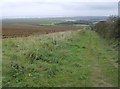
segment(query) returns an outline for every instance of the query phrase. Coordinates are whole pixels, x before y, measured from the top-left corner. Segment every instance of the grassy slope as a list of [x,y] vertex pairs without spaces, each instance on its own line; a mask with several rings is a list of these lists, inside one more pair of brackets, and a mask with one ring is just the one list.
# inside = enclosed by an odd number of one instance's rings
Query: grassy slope
[[34,36],[22,38],[3,39],[3,86],[56,86],[62,86],[67,87],[65,86],[84,87],[99,86],[103,87],[108,86],[117,86],[118,71],[117,62],[116,64],[117,56],[117,52],[110,48],[104,40],[98,37],[98,36],[95,32],[88,30],[81,30],[83,31],[78,31],[62,32],[39,36]]

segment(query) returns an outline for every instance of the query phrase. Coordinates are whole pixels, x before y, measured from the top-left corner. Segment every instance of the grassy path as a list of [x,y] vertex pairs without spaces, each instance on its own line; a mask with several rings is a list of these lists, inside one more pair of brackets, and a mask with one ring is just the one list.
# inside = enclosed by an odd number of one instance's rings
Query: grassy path
[[22,38],[4,39],[3,42],[3,86],[31,86],[38,87],[42,86],[65,87],[110,87],[118,86],[118,69],[116,61],[117,61],[117,52],[110,48],[105,41],[105,40],[101,39],[94,31],[86,30],[81,30],[83,31],[78,31],[62,32],[39,36],[34,36]]
[[[89,50],[88,50],[91,56],[90,56],[92,64],[91,62],[91,70],[92,74],[91,79],[93,81],[91,81],[94,87],[100,86],[101,87],[113,87],[118,86],[117,84],[118,80],[117,82],[118,76],[118,72],[117,68],[115,68],[118,66],[114,59],[115,59],[114,56],[116,56],[116,60],[117,59],[117,55],[113,54],[115,53],[108,47],[107,48],[107,44],[101,39],[96,35],[95,37],[95,33],[91,32],[89,34]],[[116,65],[116,67],[115,66],[113,65]],[[94,33],[94,37],[93,35]],[[113,62],[110,62],[111,61]]]

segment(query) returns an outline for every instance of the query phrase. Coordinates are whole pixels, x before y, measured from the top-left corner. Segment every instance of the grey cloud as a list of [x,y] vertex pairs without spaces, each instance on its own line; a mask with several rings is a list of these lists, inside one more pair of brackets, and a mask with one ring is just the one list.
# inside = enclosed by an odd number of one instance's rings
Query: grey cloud
[[35,6],[39,5],[39,6],[43,4],[43,2],[22,2],[18,3],[10,2],[6,2],[8,3],[3,3],[1,6],[1,8],[12,8],[23,7],[27,6],[25,7],[30,6]]
[[[75,15],[73,16],[84,15],[105,15],[114,14],[118,11],[116,10],[117,8],[117,2],[98,2],[100,3],[96,2],[68,2],[70,3],[66,2],[49,2],[42,1],[38,2],[25,2],[15,3],[11,2],[7,3],[4,3],[1,8],[4,10],[3,13],[4,11],[3,15],[8,16],[22,16],[26,15],[33,16],[39,15],[37,16],[43,16],[47,15],[45,16],[52,15],[50,16],[54,15],[52,16],[56,15],[69,16]],[[59,10],[59,12],[56,11]],[[109,10],[109,12],[106,11]]]
[[101,10],[111,10],[109,9],[113,10],[111,9],[117,9],[117,2],[76,2],[70,3],[72,2],[68,3],[60,2],[62,3],[53,2],[49,2],[41,1],[39,2],[22,2],[18,4],[14,3],[6,3],[1,6],[1,8],[13,8],[22,7],[27,6],[25,7],[30,6],[39,6],[40,7],[42,5],[46,5],[47,6],[48,5],[59,6],[65,9],[74,10],[79,10],[84,9],[84,10],[88,9]]
[[81,2],[83,3],[78,2],[80,3],[75,3],[65,4],[61,5],[66,9],[77,10],[85,9],[84,10],[88,9],[86,10],[110,10],[117,9],[118,8],[117,3],[118,2]]
[[88,6],[90,9],[99,10],[111,10],[119,8],[118,7],[118,3],[116,2],[100,2],[102,3],[95,2],[97,3],[93,2],[95,3],[89,3]]

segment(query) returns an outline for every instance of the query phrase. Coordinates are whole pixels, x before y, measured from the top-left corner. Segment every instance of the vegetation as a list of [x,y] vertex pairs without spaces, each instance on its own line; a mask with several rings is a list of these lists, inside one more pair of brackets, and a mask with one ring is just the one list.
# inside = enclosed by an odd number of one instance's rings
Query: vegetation
[[119,31],[118,33],[120,26],[119,28],[120,24],[119,26],[120,20],[118,17],[110,16],[112,17],[109,17],[107,21],[101,21],[96,24],[93,29],[102,37],[110,41],[110,43],[114,45],[114,48],[118,49],[119,44],[118,41],[120,38]]
[[101,21],[95,25],[95,31],[99,33],[102,37],[110,39],[111,38],[119,38],[118,29],[119,24],[118,26],[119,21],[117,17],[108,17],[110,18],[106,21]]
[[48,86],[55,87],[91,87],[95,86],[100,87],[104,87],[108,86],[109,87],[118,86],[118,67],[116,62],[117,60],[117,51],[116,51],[109,47],[105,40],[100,38],[95,32],[88,29],[87,30],[71,31],[65,32],[55,33],[44,35],[39,35],[27,37],[17,38],[11,38],[3,39],[3,87],[45,87],[43,86],[50,87]]
[[2,40],[0,38],[0,70],[1,68],[0,73],[0,88],[2,88]]
[[54,24],[56,25],[88,25],[92,24],[92,21],[84,20],[77,20],[75,21],[67,21],[59,23]]

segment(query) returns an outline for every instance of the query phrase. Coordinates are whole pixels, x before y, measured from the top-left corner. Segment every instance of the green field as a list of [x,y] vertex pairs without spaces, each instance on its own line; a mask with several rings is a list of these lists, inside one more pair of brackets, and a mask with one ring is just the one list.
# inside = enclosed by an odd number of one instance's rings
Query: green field
[[108,45],[106,41],[98,36],[97,33],[88,29],[84,29],[84,30],[75,31],[71,31],[55,33],[44,35],[32,36],[28,37],[16,38],[11,38],[3,39],[3,74],[2,79],[3,87],[45,87],[43,86],[50,87],[102,87],[117,87],[118,85],[118,66],[117,62],[118,58],[118,53]]
[[24,19],[4,19],[2,20],[2,24],[16,24],[20,25],[20,24],[24,25],[28,24],[26,25],[38,25],[36,26],[43,25],[53,25],[53,24],[62,22],[65,20],[58,19],[46,18],[42,18],[44,19],[40,18],[39,19],[37,18],[32,18],[34,19],[30,18],[32,19],[28,18],[29,19],[22,18]]

